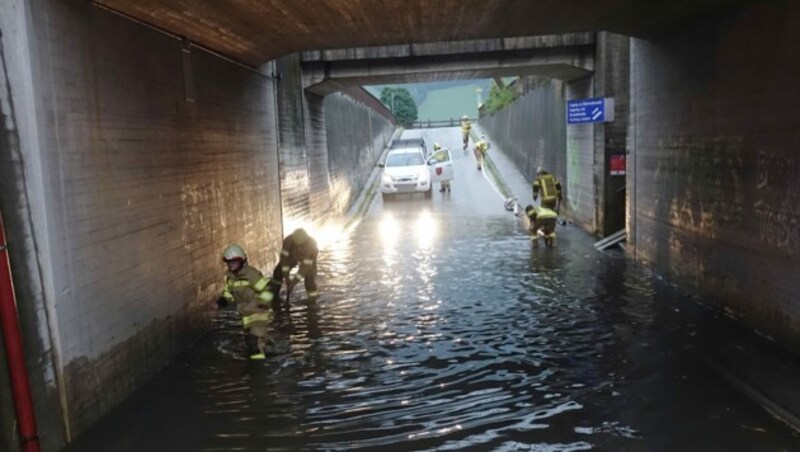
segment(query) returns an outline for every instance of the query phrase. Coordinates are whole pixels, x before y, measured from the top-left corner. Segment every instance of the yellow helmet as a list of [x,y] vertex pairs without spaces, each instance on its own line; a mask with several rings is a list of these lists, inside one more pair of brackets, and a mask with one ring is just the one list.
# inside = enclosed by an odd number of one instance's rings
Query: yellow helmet
[[223,260],[227,262],[227,261],[238,260],[246,261],[247,257],[245,252],[243,248],[237,244],[230,244],[223,252]]

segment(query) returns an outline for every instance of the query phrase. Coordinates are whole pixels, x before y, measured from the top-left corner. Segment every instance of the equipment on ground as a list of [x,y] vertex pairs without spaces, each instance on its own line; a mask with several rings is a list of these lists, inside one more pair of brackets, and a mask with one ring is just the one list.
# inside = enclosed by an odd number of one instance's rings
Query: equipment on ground
[[610,235],[595,243],[594,246],[598,251],[603,251],[626,240],[627,236],[626,230],[622,228],[622,230]]

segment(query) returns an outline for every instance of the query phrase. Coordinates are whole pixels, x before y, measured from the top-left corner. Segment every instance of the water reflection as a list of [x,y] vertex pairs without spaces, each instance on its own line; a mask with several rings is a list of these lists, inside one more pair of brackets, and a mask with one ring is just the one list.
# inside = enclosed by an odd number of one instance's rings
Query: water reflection
[[274,352],[263,366],[239,360],[242,340],[237,317],[225,312],[216,320],[214,333],[168,370],[118,417],[98,426],[92,440],[76,450],[341,450],[384,448],[394,450],[681,450],[782,450],[796,441],[782,425],[721,384],[686,351],[698,323],[681,309],[688,302],[669,287],[627,266],[624,260],[591,251],[591,239],[568,229],[559,230],[558,248],[532,250],[523,225],[509,217],[487,218],[454,217],[431,213],[421,204],[407,203],[374,216],[324,249],[320,265],[321,297],[319,302],[295,301],[289,312],[275,316]]
[[413,226],[414,235],[418,245],[422,248],[429,248],[434,244],[438,233],[439,223],[433,216],[429,210],[425,209],[417,214],[417,217]]

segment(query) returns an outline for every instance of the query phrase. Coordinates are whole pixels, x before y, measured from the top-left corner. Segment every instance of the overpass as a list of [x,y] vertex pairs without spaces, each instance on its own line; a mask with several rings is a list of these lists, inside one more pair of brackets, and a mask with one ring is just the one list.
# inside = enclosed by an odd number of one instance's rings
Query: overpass
[[432,81],[481,79],[509,76],[539,75],[569,81],[590,76],[594,69],[595,33],[575,34],[432,43],[302,52],[301,62],[305,88],[313,94],[323,95],[340,90],[344,87],[394,83],[410,83]]
[[[72,439],[145,382],[209,324],[207,304],[220,290],[218,260],[209,258],[231,241],[244,241],[256,265],[270,267],[283,231],[299,224],[319,226],[339,221],[370,169],[391,122],[372,99],[338,93],[361,83],[461,79],[481,75],[546,74],[558,79],[555,98],[533,93],[504,114],[506,119],[483,122],[514,150],[536,142],[528,164],[552,161],[567,182],[570,213],[590,233],[604,235],[623,222],[629,234],[628,256],[737,315],[790,348],[800,350],[800,315],[796,306],[800,212],[795,104],[800,63],[795,26],[800,9],[790,1],[687,0],[647,2],[624,0],[371,1],[268,2],[245,0],[228,3],[184,0],[103,1],[7,0],[0,3],[0,145],[0,203],[11,245],[10,257],[42,437],[52,449]],[[564,153],[550,160],[541,130],[563,125],[562,101],[590,97],[615,97],[617,121],[564,128]],[[614,177],[606,170],[609,157],[626,153],[628,177]],[[0,407],[9,412],[9,392],[1,391]],[[551,117],[540,113],[543,104],[554,106]],[[613,198],[624,187],[625,198]]]

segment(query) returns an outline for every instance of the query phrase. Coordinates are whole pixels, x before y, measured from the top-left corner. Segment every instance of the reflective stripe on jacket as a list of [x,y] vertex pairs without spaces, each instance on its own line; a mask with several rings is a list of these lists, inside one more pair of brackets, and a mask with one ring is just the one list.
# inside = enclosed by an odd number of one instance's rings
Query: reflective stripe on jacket
[[228,271],[225,277],[225,286],[223,290],[223,296],[230,301],[235,302],[240,313],[244,316],[263,311],[263,307],[269,307],[274,297],[274,295],[268,290],[269,278],[264,277],[261,272],[245,263],[241,269],[235,273]]

